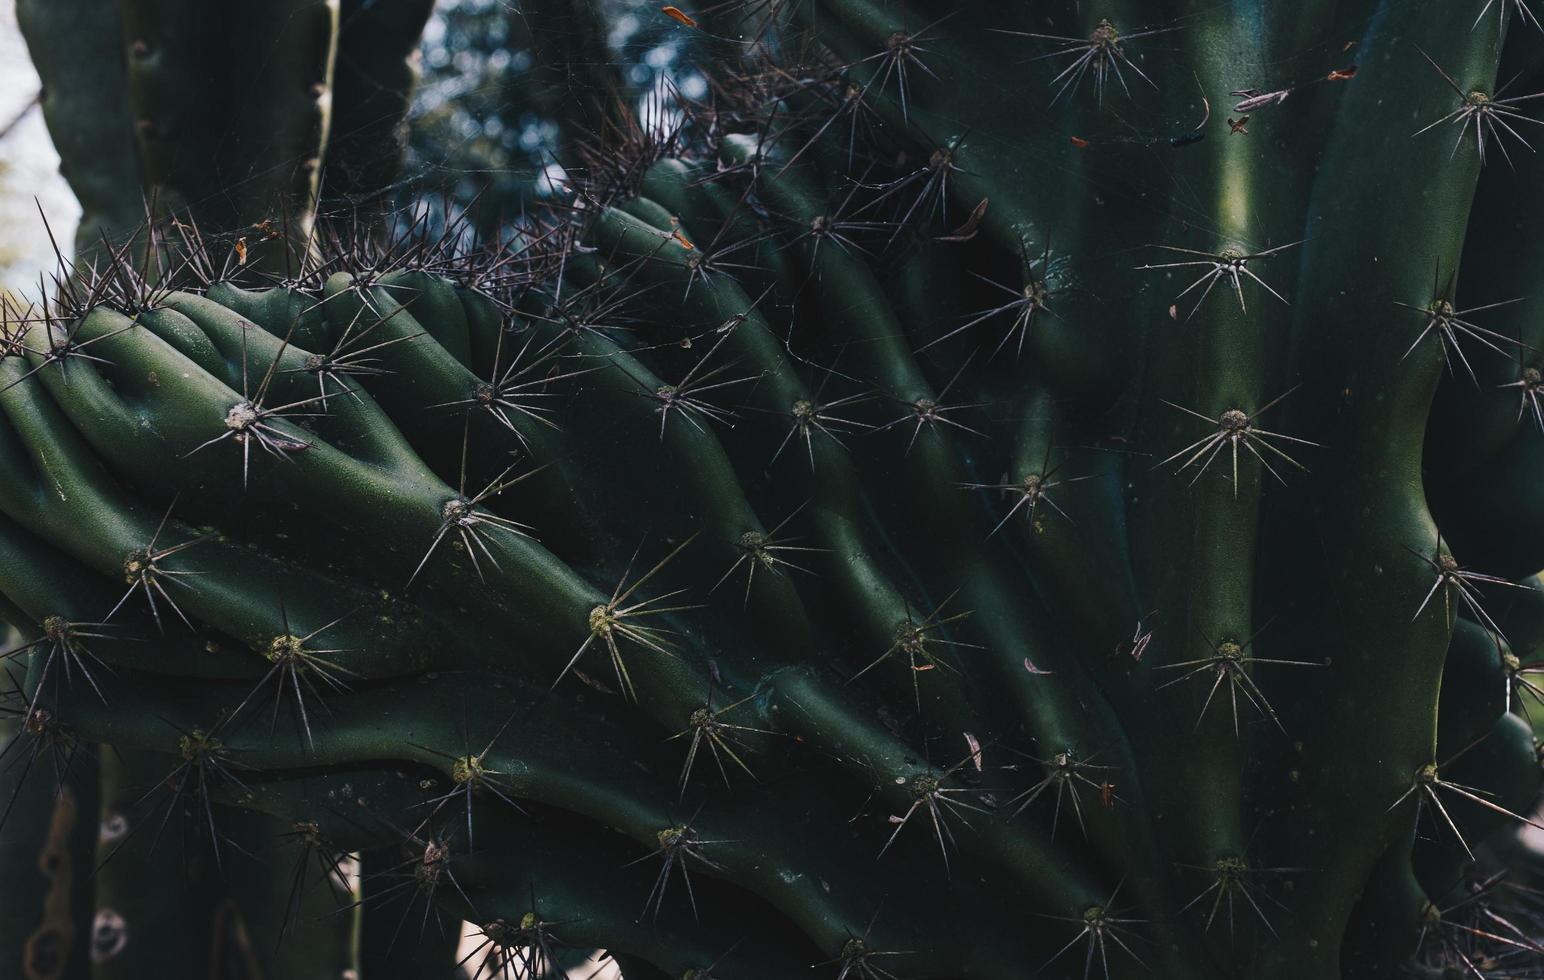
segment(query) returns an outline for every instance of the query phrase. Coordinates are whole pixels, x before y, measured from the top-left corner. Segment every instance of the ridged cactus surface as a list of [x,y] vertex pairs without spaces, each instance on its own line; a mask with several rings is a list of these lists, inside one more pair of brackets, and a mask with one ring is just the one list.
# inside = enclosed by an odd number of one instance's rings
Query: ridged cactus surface
[[[664,10],[711,55],[709,93],[668,119],[630,119],[590,134],[547,203],[498,242],[471,241],[466,220],[300,221],[248,262],[250,203],[196,225],[175,216],[230,175],[192,151],[214,109],[186,104],[136,134],[147,181],[178,190],[173,217],[62,273],[46,303],[7,314],[0,372],[0,616],[17,629],[6,764],[33,772],[0,836],[69,837],[53,802],[83,792],[230,888],[283,843],[283,879],[240,885],[257,943],[201,937],[233,962],[207,976],[331,976],[452,975],[448,941],[463,918],[483,929],[468,975],[499,979],[549,977],[562,950],[604,948],[636,978],[1512,978],[1544,975],[1540,856],[1521,839],[1544,779],[1531,722],[1544,692],[1544,410],[1543,183],[1535,154],[1544,34],[1524,0],[1039,4],[792,0]],[[273,105],[278,123],[242,116],[264,138],[311,138],[321,117]],[[362,909],[324,894],[352,852],[366,853]],[[177,85],[130,46],[131,102]],[[385,145],[403,100],[362,95],[380,116],[351,148]],[[355,156],[356,207],[388,181]],[[320,69],[307,38],[260,44]],[[409,10],[381,44],[398,51],[423,18]],[[0,948],[12,961],[29,937],[5,915]],[[309,201],[328,190],[247,187]],[[166,977],[204,976],[202,952]]]

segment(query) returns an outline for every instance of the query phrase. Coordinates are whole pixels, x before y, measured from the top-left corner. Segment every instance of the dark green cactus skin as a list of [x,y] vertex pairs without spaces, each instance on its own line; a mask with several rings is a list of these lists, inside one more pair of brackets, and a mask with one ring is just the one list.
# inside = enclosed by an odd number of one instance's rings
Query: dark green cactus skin
[[[338,12],[335,0],[282,0],[278,2],[211,4],[190,0],[86,0],[62,4],[23,2],[17,10],[44,85],[45,116],[62,159],[61,168],[82,201],[84,211],[78,237],[81,264],[119,246],[144,223],[147,208],[194,219],[211,234],[244,232],[267,219],[276,228],[282,221],[301,241],[309,231],[327,132]],[[253,252],[266,251],[261,232],[250,235]]]
[[405,138],[404,121],[418,78],[418,41],[433,6],[432,0],[341,0],[331,111],[335,124],[328,143],[324,208],[331,211],[340,204],[356,206],[381,194],[397,179],[403,159]]
[[[76,766],[88,771],[95,765],[88,752],[67,760],[46,757],[37,762],[35,776],[22,765],[11,765],[0,776],[0,789],[10,809],[0,839],[0,874],[6,885],[0,898],[0,949],[5,951],[5,964],[11,974],[29,980],[73,980],[90,977],[89,946],[93,917],[90,855],[97,833],[97,787],[93,780],[68,777]],[[15,739],[21,718],[0,720],[5,741]]]
[[[327,104],[337,23],[336,0],[280,0],[259,4],[209,4],[188,0],[130,0],[121,5],[129,100],[138,144],[149,182],[168,197],[164,204],[171,212],[187,212],[216,228],[236,229],[253,214],[278,222],[283,216],[271,210],[281,202],[306,210],[315,194],[328,121]],[[230,127],[212,128],[204,121],[222,115],[233,119]]]
[[559,148],[560,162],[570,166],[577,164],[583,156],[583,145],[620,97],[622,88],[617,69],[610,58],[597,58],[595,53],[606,50],[606,25],[601,5],[570,0],[531,0],[510,11],[510,42],[527,44],[540,55],[529,77],[520,79],[527,90],[520,94],[535,110],[562,123]]
[[[21,718],[126,750],[174,754],[201,774],[190,801],[302,822],[329,848],[367,851],[362,964],[427,977],[447,963],[441,929],[467,917],[501,948],[606,947],[638,977],[1008,977],[1353,978],[1533,975],[1544,960],[1526,893],[1541,869],[1514,837],[1544,781],[1529,724],[1544,628],[1536,468],[1543,441],[1523,388],[1540,336],[1536,299],[1472,313],[1504,350],[1429,329],[1431,316],[1503,303],[1538,281],[1540,253],[1514,226],[1543,202],[1532,157],[1512,176],[1448,127],[1409,135],[1513,74],[1537,91],[1540,37],[1505,4],[1381,2],[1003,6],[806,0],[777,6],[847,69],[784,65],[673,145],[616,148],[547,226],[485,253],[411,237],[385,250],[340,241],[275,287],[246,274],[215,282],[171,280],[146,297],[20,324],[0,363],[0,595],[29,635]],[[948,214],[875,229],[895,203],[883,181],[947,170]],[[1303,82],[1236,133],[1221,124],[1230,91]],[[1114,66],[1052,98],[1075,49],[1026,34],[1091,39]],[[390,955],[405,922],[427,963]],[[855,91],[865,100],[863,129],[832,107]],[[710,266],[721,242],[743,242],[727,269]]]
[[[262,812],[222,807],[219,819],[227,847],[219,854],[183,838],[182,816],[145,808],[140,802],[176,764],[174,758],[127,749],[104,755],[102,781],[104,834],[97,845],[94,890],[99,938],[92,975],[97,980],[129,980],[143,976],[293,977],[299,980],[332,980],[355,965],[349,935],[354,925],[344,910],[353,899],[348,892],[317,883],[292,896],[293,869],[300,856],[290,824]],[[110,920],[116,938],[110,943],[103,930]]]
[[142,168],[136,152],[133,120],[124,83],[125,63],[117,7],[99,0],[20,0],[16,5],[17,18],[44,86],[42,109],[61,161],[61,169],[83,210],[76,241],[76,255],[84,259],[99,251],[104,233],[112,241],[143,221]]
[[[361,918],[360,951],[359,968],[362,976],[379,977],[389,980],[461,980],[455,966],[460,958],[457,953],[460,930],[449,925],[431,929],[421,937],[409,936],[409,942],[400,942],[401,937],[393,933],[398,920],[394,916],[370,914]],[[361,873],[367,876],[385,869],[399,869],[404,862],[412,862],[416,856],[402,849],[384,848],[361,855]],[[391,888],[397,882],[387,878],[367,878],[366,889]],[[364,901],[370,902],[376,896],[365,894]]]
[[75,263],[101,262],[143,228],[147,212],[193,222],[222,257],[230,244],[241,240],[241,254],[232,260],[256,268],[310,241],[319,197],[325,189],[327,207],[371,214],[401,167],[403,120],[417,80],[417,44],[432,4],[427,0],[368,2],[329,0],[238,0],[213,4],[201,0],[20,0],[17,14],[44,85],[44,114],[61,157],[61,169],[83,205]]

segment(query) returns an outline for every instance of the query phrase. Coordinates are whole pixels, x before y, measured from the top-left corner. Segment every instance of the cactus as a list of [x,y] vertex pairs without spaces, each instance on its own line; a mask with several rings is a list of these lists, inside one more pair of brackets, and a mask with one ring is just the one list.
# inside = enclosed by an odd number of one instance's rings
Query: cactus
[[281,0],[212,4],[189,0],[17,0],[18,17],[44,84],[43,109],[66,176],[84,207],[76,241],[78,264],[106,263],[151,219],[192,222],[219,252],[236,264],[259,266],[268,252],[281,257],[287,249],[270,244],[281,231],[291,236],[290,247],[304,247],[314,234],[312,221],[322,194],[331,211],[371,203],[395,177],[401,158],[401,122],[417,79],[413,57],[431,5],[425,0],[367,3],[333,0]]
[[67,270],[58,296],[6,324],[0,384],[0,609],[19,631],[10,753],[28,759],[90,741],[163,763],[145,799],[202,859],[233,866],[275,820],[325,869],[342,852],[365,852],[364,961],[389,971],[396,943],[427,945],[462,918],[481,927],[474,977],[548,977],[563,949],[608,948],[628,978],[1518,977],[1544,970],[1538,856],[1520,837],[1544,780],[1530,717],[1544,699],[1544,545],[1531,482],[1541,442],[1536,247],[1521,218],[1544,204],[1528,137],[1541,48],[1529,2],[1053,5],[1053,10],[852,0],[761,1],[672,13],[683,32],[716,30],[713,98],[683,103],[679,127],[627,120],[589,138],[560,200],[498,242],[469,242],[457,222],[310,235],[264,274],[223,261],[199,236],[153,236],[162,261]]

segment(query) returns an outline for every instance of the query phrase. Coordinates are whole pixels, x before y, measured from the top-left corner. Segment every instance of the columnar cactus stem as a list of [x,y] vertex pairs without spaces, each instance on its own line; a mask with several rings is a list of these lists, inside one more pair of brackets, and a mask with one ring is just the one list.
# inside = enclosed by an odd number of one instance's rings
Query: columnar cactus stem
[[[238,874],[240,851],[274,819],[327,876],[339,853],[366,852],[359,962],[375,972],[447,973],[455,921],[481,929],[475,977],[547,976],[562,948],[609,950],[628,978],[950,978],[1511,976],[1541,963],[1536,860],[1518,841],[1544,780],[1530,712],[1544,708],[1544,562],[1531,477],[1544,453],[1535,408],[1534,247],[1516,236],[1540,202],[1536,177],[1495,173],[1534,96],[1497,88],[1536,37],[1505,32],[1528,6],[1365,0],[1337,5],[1056,4],[1031,10],[973,0],[945,16],[909,0],[749,0],[653,12],[688,38],[743,14],[756,40],[706,39],[711,98],[677,96],[670,129],[627,114],[571,142],[566,183],[498,243],[467,242],[480,217],[394,228],[378,213],[312,232],[314,185],[273,169],[266,195],[299,205],[284,255],[231,254],[190,223],[72,274],[33,314],[0,320],[0,616],[29,634],[10,655],[13,753],[33,766],[89,739],[128,752],[198,860]],[[124,12],[128,35],[157,39],[129,63],[131,105],[168,122],[141,132],[146,170],[214,231],[229,233],[265,208],[259,180],[210,205],[192,191],[227,186],[222,129],[192,125],[220,93],[167,84],[205,57],[171,57],[249,15],[170,17],[177,5],[136,0]],[[343,4],[349,84],[381,80],[380,113],[337,153],[342,200],[383,202],[425,5]],[[300,4],[285,25],[251,13],[255,42],[278,51],[228,145],[268,131],[285,161],[314,144],[324,101],[302,107],[289,83],[333,57],[322,4]],[[313,961],[333,963],[339,934],[314,935]],[[234,897],[256,933],[277,928]],[[595,51],[595,31],[562,49]]]

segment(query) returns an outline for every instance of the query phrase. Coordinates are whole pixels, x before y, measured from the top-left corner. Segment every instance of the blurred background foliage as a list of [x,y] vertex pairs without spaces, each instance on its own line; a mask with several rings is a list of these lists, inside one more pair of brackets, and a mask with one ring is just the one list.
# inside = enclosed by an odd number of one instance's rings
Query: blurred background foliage
[[[667,128],[676,122],[678,99],[701,99],[709,92],[706,78],[693,67],[693,45],[701,35],[660,12],[661,4],[636,0],[596,0],[587,24],[577,5],[564,2],[513,3],[508,0],[441,0],[424,36],[422,81],[410,117],[410,158],[398,203],[401,208],[427,207],[440,215],[447,205],[454,216],[477,203],[474,225],[479,234],[490,235],[515,220],[532,199],[548,194],[564,172],[583,164],[579,133],[600,130],[603,118],[615,118],[623,107],[641,126]],[[572,38],[603,32],[612,60],[606,64],[578,63],[566,45]],[[674,5],[690,17],[701,13],[684,0]]]

